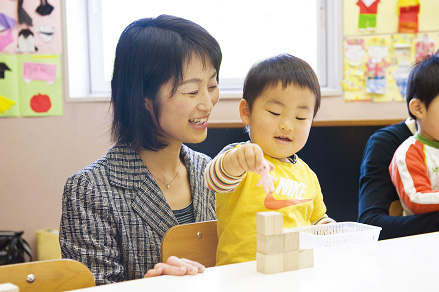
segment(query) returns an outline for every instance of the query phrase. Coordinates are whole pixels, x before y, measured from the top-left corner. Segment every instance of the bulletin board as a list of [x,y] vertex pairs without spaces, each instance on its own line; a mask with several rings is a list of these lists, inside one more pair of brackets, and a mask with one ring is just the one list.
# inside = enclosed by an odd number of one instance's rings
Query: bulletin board
[[439,1],[433,0],[359,0],[343,1],[343,23],[344,37],[343,41],[344,71],[342,85],[346,102],[404,102],[405,92],[409,72],[412,65],[417,61],[434,53],[439,47],[439,23],[438,19],[439,11]]
[[61,53],[62,54],[61,0],[33,0],[19,0],[15,1],[5,0],[0,0],[0,117],[37,116],[59,116],[63,113]]

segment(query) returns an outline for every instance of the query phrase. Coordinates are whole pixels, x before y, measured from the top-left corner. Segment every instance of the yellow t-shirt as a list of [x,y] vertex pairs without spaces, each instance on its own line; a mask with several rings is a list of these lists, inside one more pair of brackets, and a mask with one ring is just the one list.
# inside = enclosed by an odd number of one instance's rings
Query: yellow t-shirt
[[265,194],[262,186],[256,186],[260,178],[258,173],[248,172],[234,191],[229,193],[217,193],[216,202],[216,209],[218,221],[218,232],[217,265],[222,265],[256,260],[256,212],[275,211],[283,214],[283,228],[290,228],[298,226],[306,226],[319,219],[326,213],[326,209],[318,180],[314,172],[298,157],[295,164],[280,161],[267,156],[264,157],[276,167],[269,173],[278,179],[274,181],[275,191],[272,196]]

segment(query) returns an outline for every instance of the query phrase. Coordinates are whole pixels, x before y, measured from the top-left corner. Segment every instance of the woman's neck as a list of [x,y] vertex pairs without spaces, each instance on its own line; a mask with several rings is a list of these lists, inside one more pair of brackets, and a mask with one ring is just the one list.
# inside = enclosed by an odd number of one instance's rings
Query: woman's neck
[[139,155],[143,162],[150,171],[154,174],[161,174],[174,173],[178,166],[180,162],[180,158],[181,144],[178,146],[168,146],[165,148],[157,151],[143,150],[139,151]]
[[190,186],[187,169],[180,157],[181,147],[182,143],[177,147],[171,147],[169,146],[159,151],[140,151],[139,155],[162,192],[167,202],[172,210],[177,210],[188,206],[192,199]]

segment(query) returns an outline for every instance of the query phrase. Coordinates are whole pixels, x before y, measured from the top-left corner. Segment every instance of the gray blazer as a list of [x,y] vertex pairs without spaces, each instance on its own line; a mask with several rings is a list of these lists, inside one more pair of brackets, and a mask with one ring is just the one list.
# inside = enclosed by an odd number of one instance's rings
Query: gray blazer
[[[60,241],[62,257],[77,260],[85,264],[92,272],[98,285],[140,278],[160,260],[160,246],[162,237],[168,229],[178,223],[163,194],[150,173],[136,152],[123,145],[115,145],[105,156],[68,178],[64,190],[62,202],[62,215],[60,227]],[[181,155],[188,169],[194,212],[196,222],[216,219],[215,208],[215,194],[204,185],[204,170],[210,158],[183,145],[181,149]]]

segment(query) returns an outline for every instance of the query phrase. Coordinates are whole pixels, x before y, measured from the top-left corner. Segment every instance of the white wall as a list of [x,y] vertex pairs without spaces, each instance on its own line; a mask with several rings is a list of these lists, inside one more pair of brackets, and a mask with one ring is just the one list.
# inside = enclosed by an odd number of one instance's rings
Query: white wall
[[58,228],[61,214],[61,201],[64,183],[69,176],[95,160],[103,156],[111,145],[108,132],[111,122],[108,103],[73,103],[64,102],[64,115],[60,117],[10,118],[0,118],[0,230],[25,230],[24,237],[31,245],[36,257],[35,231],[42,228]]

